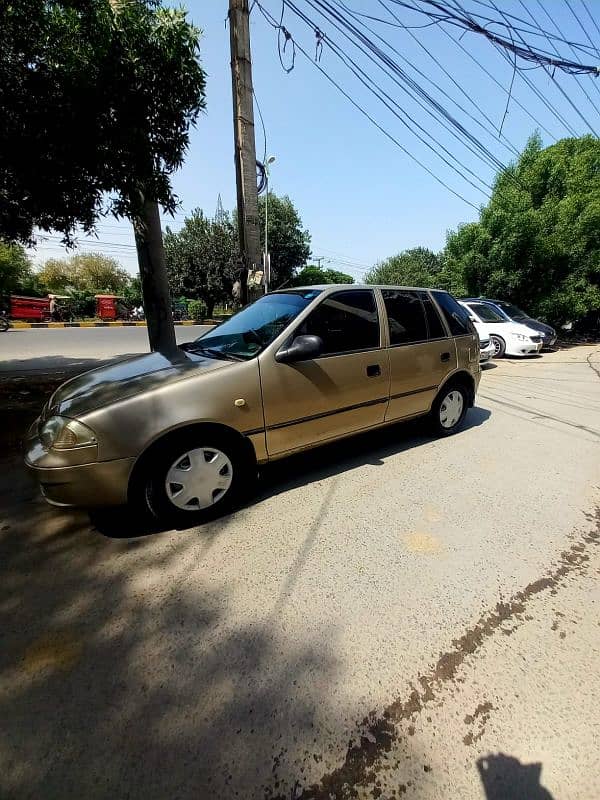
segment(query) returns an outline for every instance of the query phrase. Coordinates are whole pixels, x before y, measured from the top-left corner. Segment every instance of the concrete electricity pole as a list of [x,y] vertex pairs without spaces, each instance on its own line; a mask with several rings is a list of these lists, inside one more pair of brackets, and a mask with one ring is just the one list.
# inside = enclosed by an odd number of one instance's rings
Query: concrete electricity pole
[[237,195],[237,210],[241,268],[240,281],[241,285],[240,298],[243,304],[248,301],[248,277],[252,279],[260,263],[260,231],[259,226],[253,98],[252,73],[249,27],[249,11],[248,0],[229,0],[229,16],[235,152]]

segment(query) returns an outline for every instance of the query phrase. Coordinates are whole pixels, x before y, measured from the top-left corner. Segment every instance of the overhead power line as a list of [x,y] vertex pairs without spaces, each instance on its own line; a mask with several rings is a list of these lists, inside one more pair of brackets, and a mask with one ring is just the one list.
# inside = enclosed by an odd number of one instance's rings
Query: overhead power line
[[[367,111],[316,61],[307,52],[292,36],[285,28],[285,33],[293,40],[296,48],[351,104],[383,134],[413,161],[425,171],[437,182],[468,205],[478,211],[478,206],[448,184],[419,159],[415,156],[394,136],[387,130]],[[271,27],[279,32],[282,26],[273,15],[256,0],[255,6]]]
[[[448,6],[437,0],[416,0],[421,3],[437,10],[437,14],[414,5],[396,0],[391,0],[400,5],[404,5],[418,11],[427,16],[457,27],[463,30],[479,34],[507,52],[511,52],[524,61],[531,62],[541,66],[553,67],[571,74],[600,74],[600,67],[596,64],[586,64],[568,59],[555,57],[550,53],[539,48],[535,49],[525,43],[521,45],[515,43],[514,38],[507,38],[480,24],[473,16],[469,14],[458,4],[458,8]],[[514,31],[519,34],[518,30],[512,26],[507,21],[505,25],[508,32]],[[498,20],[489,19],[489,22],[498,22]]]

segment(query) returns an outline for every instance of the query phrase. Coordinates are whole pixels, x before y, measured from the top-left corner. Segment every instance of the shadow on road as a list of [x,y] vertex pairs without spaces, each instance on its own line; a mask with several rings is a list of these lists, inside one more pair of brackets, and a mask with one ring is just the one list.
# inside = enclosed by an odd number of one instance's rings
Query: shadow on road
[[540,780],[542,767],[541,763],[523,764],[516,758],[501,753],[496,755],[490,755],[478,760],[477,766],[485,793],[486,800],[554,800],[550,792],[541,785]]
[[[273,496],[334,476],[341,476],[346,472],[366,464],[384,466],[386,458],[409,450],[432,440],[425,420],[415,420],[364,433],[287,458],[262,467],[256,493],[249,498],[246,505],[256,505]],[[124,538],[143,537],[168,530],[142,518],[133,510],[125,508],[97,509],[90,512],[91,523],[103,535],[110,538]],[[464,426],[456,437],[485,423],[491,415],[489,410],[477,407],[468,411]],[[205,527],[212,531],[218,528],[219,520]]]

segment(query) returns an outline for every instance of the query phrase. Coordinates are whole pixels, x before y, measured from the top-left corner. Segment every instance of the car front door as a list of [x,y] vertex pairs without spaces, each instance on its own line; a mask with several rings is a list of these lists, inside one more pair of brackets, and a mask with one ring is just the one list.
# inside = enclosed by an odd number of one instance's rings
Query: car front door
[[386,351],[382,348],[380,320],[374,291],[369,289],[341,290],[327,295],[297,328],[292,336],[315,335],[321,338],[324,346],[318,358],[290,363],[277,363],[273,351],[266,353],[259,359],[266,431],[266,443],[269,456],[300,449],[383,423],[389,396],[389,371]]
[[448,374],[456,368],[457,359],[455,345],[440,317],[439,313],[428,292],[402,289],[381,289],[388,320],[390,376],[390,401],[385,420],[401,419],[428,411],[440,385]]

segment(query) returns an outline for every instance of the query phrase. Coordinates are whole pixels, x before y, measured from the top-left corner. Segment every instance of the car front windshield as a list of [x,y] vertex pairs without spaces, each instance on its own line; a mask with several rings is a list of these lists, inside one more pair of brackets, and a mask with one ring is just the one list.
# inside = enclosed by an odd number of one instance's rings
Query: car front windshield
[[304,308],[319,294],[320,290],[301,290],[268,294],[243,309],[228,320],[189,344],[184,346],[186,350],[205,352],[209,355],[234,360],[247,360],[257,355],[275,339]]
[[528,318],[528,316],[525,312],[514,305],[507,303],[503,302],[497,304],[511,319],[516,320],[523,320]]
[[482,303],[470,303],[469,307],[478,317],[483,323],[504,323],[508,321],[491,307]]

